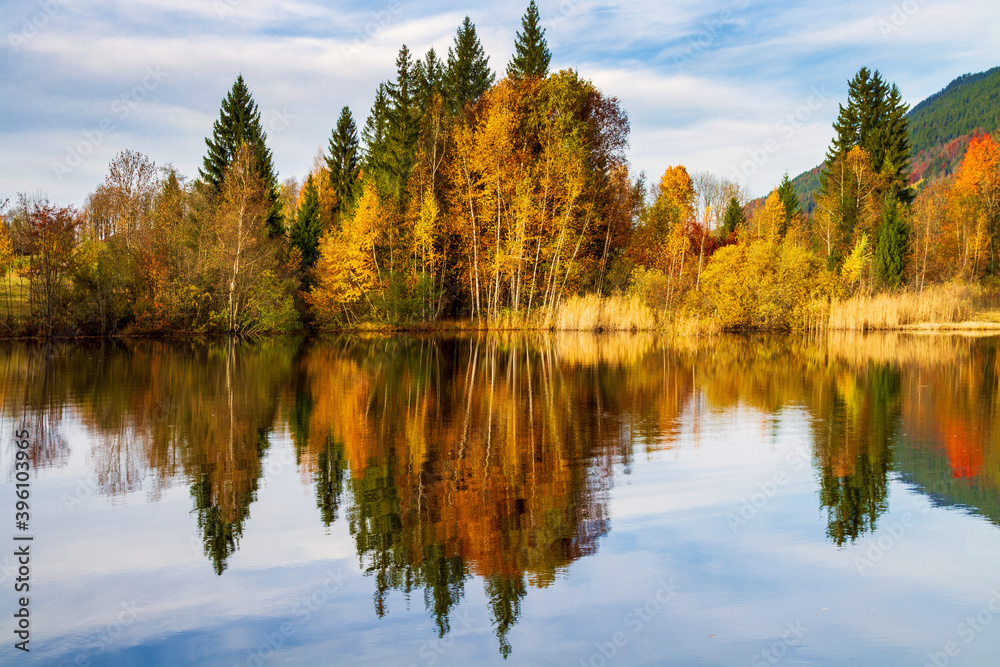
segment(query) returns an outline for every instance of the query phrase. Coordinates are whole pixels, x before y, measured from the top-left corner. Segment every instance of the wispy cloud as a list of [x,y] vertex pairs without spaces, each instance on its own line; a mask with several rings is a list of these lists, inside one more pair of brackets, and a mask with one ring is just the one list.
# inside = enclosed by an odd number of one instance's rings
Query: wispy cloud
[[[419,5],[393,0],[331,4],[302,0],[16,0],[7,4],[2,20],[0,135],[6,149],[0,159],[1,197],[42,188],[60,203],[79,203],[101,181],[109,159],[125,148],[146,151],[159,163],[171,163],[195,177],[220,102],[238,73],[245,75],[264,116],[279,115],[288,121],[268,136],[281,177],[303,175],[326,140],[342,105],[349,105],[362,125],[378,82],[393,76],[396,51],[405,42],[418,57],[432,45],[444,57],[463,16],[471,15],[495,70],[504,70],[526,1],[469,9],[467,4],[446,0]],[[839,101],[846,95],[846,82],[862,64],[879,68],[914,103],[944,86],[956,75],[997,65],[994,45],[1000,41],[1000,10],[976,0],[913,0],[909,3],[854,1],[832,5],[798,2],[765,3],[754,0],[684,1],[666,7],[654,1],[544,0],[538,4],[556,68],[573,67],[623,104],[632,121],[631,162],[655,178],[668,163],[728,176],[773,137],[781,144],[746,180],[751,192],[766,193],[786,170],[793,174],[815,165],[824,154]],[[59,178],[53,167],[108,118],[115,126],[72,172]],[[796,125],[793,137],[778,125],[801,108],[819,87],[830,91],[831,98]],[[166,75],[154,89],[137,93],[152,66]],[[132,101],[128,116],[121,117],[121,100]]]

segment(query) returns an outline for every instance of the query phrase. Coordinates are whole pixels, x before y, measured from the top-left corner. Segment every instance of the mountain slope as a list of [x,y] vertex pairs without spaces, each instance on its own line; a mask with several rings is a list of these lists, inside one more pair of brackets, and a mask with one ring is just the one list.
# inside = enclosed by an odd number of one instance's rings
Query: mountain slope
[[[971,138],[978,133],[1000,130],[1000,66],[984,72],[963,75],[953,80],[948,86],[917,104],[907,114],[910,124],[911,166],[911,182],[919,186],[924,182],[953,173],[957,167]],[[792,182],[800,201],[805,209],[811,209],[819,186],[820,165],[795,177]]]

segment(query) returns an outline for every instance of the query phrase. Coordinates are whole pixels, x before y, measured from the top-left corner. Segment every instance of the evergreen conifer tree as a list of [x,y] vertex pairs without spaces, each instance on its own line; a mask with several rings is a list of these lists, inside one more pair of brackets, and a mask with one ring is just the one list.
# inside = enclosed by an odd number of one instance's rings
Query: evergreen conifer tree
[[743,208],[735,197],[731,197],[724,212],[722,228],[726,236],[732,235],[741,226],[746,225],[746,218]]
[[897,287],[901,284],[904,273],[906,256],[908,251],[909,231],[906,223],[899,209],[899,205],[894,197],[889,194],[884,202],[878,236],[875,249],[874,266],[876,275],[886,287]]
[[468,103],[476,100],[493,84],[495,77],[489,66],[488,59],[480,42],[470,18],[466,16],[456,35],[453,48],[449,47],[445,77],[445,98],[449,111],[456,114]]
[[788,230],[792,220],[801,214],[799,201],[789,177],[787,171],[777,189],[778,194],[784,207],[785,213],[785,220],[779,228],[779,236],[784,237]]
[[277,178],[273,168],[271,151],[266,147],[266,136],[261,124],[259,110],[240,74],[221,105],[220,118],[214,123],[212,139],[206,138],[208,152],[203,161],[204,167],[199,170],[201,177],[216,189],[220,188],[225,175],[243,143],[253,147],[255,167],[268,189],[266,197],[269,209],[266,225],[270,236],[282,235],[284,231],[281,209],[278,197]]
[[375,182],[381,192],[385,190],[389,162],[388,153],[390,110],[386,84],[382,83],[378,87],[372,107],[362,132],[362,137],[365,147],[363,162],[366,180],[370,178]]
[[319,255],[318,245],[321,232],[319,196],[311,173],[306,182],[302,203],[299,208],[295,221],[290,230],[290,242],[292,246],[298,248],[301,253],[302,269],[310,269],[318,259]]
[[348,106],[344,106],[341,112],[329,143],[330,154],[325,158],[330,175],[330,184],[337,199],[334,208],[334,213],[342,213],[351,208],[357,196],[359,171],[359,145],[355,122]]
[[396,59],[397,75],[396,81],[387,85],[388,109],[388,122],[386,136],[387,183],[389,187],[386,193],[401,200],[407,179],[413,166],[419,132],[420,111],[416,97],[418,81],[414,78],[414,67],[409,49],[403,44]]
[[415,97],[422,117],[430,106],[433,93],[441,93],[444,79],[444,66],[437,56],[435,51],[432,47],[425,55],[424,59],[416,62],[413,69],[413,76],[415,83]]
[[515,43],[515,54],[507,68],[507,76],[516,80],[533,77],[543,78],[547,75],[551,56],[544,37],[545,30],[539,27],[539,14],[535,0],[531,0],[522,20],[523,32],[518,32]]
[[872,168],[875,172],[887,174],[890,178],[890,192],[901,201],[908,202],[913,198],[908,186],[909,132],[907,115],[908,107],[902,100],[898,86],[885,82],[878,71],[872,72],[866,67],[862,67],[848,85],[848,106],[840,105],[838,117],[833,126],[836,133],[827,155],[826,165],[821,174],[821,190],[825,195],[827,191],[830,166],[839,157],[843,157],[853,146],[859,146],[869,153]]

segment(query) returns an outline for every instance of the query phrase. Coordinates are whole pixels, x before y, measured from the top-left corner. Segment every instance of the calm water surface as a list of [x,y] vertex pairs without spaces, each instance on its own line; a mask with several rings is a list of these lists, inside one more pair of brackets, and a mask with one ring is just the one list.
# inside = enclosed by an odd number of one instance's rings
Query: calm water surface
[[[1000,662],[1000,409],[998,339],[903,335],[675,342],[644,336],[533,335],[444,338],[344,338],[313,342],[147,342],[0,346],[3,482],[0,493],[3,636],[0,663],[60,665],[592,665],[982,665]],[[14,650],[14,535],[31,534],[30,652]],[[30,530],[16,531],[14,437],[16,428],[28,429],[32,457]]]

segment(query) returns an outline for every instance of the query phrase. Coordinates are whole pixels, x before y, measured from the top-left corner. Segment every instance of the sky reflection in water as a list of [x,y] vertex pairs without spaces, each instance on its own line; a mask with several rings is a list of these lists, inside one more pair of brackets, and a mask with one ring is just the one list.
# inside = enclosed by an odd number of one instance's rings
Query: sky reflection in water
[[[4,392],[2,516],[13,517],[12,428],[23,425],[31,431],[36,475],[32,482],[32,652],[25,657],[7,641],[0,650],[3,664],[475,664],[707,664],[982,664],[1000,653],[1000,631],[989,606],[999,607],[1000,447],[997,443],[997,340],[990,338],[880,336],[675,342],[647,336],[513,335],[448,338],[344,338],[313,343],[137,342],[82,346],[9,344],[0,350]],[[12,588],[9,556],[0,577]]]

